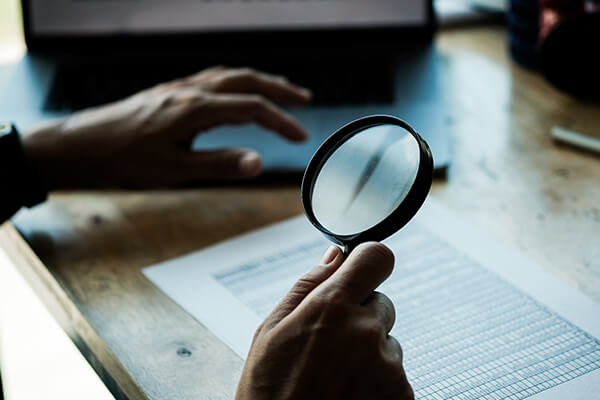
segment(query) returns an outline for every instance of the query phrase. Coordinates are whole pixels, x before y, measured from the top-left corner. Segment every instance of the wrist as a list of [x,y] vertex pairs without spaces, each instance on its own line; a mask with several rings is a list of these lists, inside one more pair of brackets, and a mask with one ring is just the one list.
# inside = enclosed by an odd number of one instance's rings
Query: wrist
[[29,163],[37,170],[42,181],[46,188],[50,191],[64,186],[61,177],[60,171],[62,163],[62,157],[59,145],[62,134],[64,120],[57,120],[44,123],[33,128],[26,132],[21,138],[24,154]]

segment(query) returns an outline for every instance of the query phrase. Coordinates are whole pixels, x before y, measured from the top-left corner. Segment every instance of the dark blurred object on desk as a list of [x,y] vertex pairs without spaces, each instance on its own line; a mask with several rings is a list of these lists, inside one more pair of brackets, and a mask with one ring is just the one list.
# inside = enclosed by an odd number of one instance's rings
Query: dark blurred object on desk
[[600,0],[538,0],[511,0],[508,17],[509,47],[511,55],[516,62],[527,68],[539,71],[548,81],[559,89],[579,98],[587,100],[600,100],[600,47],[598,41],[600,37]]
[[509,12],[507,18],[507,23],[509,35],[509,48],[511,55],[515,61],[526,68],[533,69],[537,69],[537,49],[539,34],[539,22],[540,10],[538,0],[511,0],[509,7]]
[[558,88],[577,97],[589,100],[600,100],[600,0],[540,0],[541,7],[540,24],[539,69],[546,79]]

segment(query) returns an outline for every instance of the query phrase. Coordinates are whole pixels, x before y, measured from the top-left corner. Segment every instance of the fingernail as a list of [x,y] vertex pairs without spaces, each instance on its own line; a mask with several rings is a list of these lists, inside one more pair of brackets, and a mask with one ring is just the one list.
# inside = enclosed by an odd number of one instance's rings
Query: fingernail
[[326,250],[321,259],[320,264],[325,265],[327,265],[334,261],[337,255],[337,247],[333,245]]
[[259,174],[262,168],[262,162],[260,157],[257,153],[253,152],[248,152],[242,156],[239,160],[239,168],[242,175],[249,177],[255,176]]
[[308,99],[311,99],[312,97],[312,91],[308,90],[310,89],[303,88],[299,88],[302,95]]

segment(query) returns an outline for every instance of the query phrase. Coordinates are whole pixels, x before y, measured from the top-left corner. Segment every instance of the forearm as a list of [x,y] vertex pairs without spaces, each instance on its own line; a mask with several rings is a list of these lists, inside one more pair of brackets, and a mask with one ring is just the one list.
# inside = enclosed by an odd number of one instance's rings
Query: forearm
[[[102,188],[146,189],[171,187],[198,181],[251,179],[262,171],[261,157],[250,149],[230,148],[193,151],[191,145],[198,134],[222,125],[256,123],[291,141],[302,141],[309,135],[294,118],[279,108],[274,102],[295,106],[308,104],[311,96],[309,91],[289,83],[286,79],[246,69],[234,70],[219,67],[148,89],[117,102],[75,113],[63,119],[49,122],[39,126],[19,138],[19,151],[7,151],[11,154],[0,161],[3,172],[2,179],[5,183],[0,202],[0,217],[6,219],[22,206],[31,206],[45,199],[46,190]],[[17,155],[22,164],[31,168],[17,167],[13,158]]]

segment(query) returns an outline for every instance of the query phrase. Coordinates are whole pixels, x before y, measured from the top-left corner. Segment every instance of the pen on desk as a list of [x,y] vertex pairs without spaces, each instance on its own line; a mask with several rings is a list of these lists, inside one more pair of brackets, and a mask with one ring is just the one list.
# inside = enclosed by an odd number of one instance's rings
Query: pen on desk
[[558,126],[551,127],[551,135],[554,140],[568,144],[582,149],[600,154],[600,139],[566,129]]

